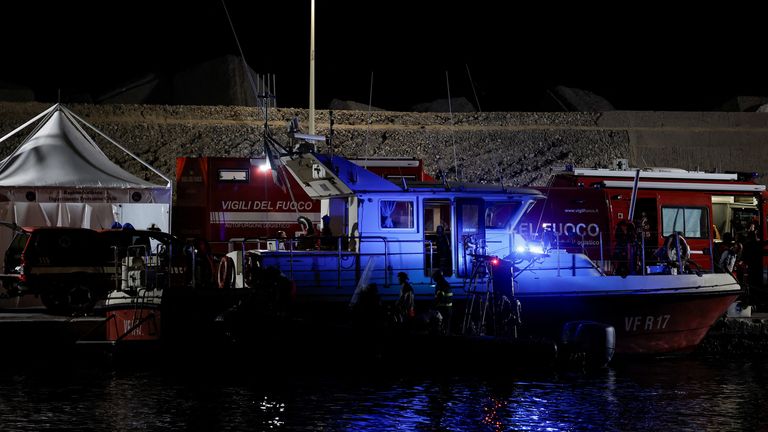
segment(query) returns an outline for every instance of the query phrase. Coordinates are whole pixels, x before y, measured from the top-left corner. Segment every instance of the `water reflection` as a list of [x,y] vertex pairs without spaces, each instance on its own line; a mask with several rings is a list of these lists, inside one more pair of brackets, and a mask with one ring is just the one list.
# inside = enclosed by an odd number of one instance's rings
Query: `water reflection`
[[659,359],[652,361],[613,365],[610,369],[593,374],[567,373],[491,378],[444,377],[340,376],[278,376],[267,370],[227,371],[223,374],[221,368],[177,371],[153,370],[123,372],[111,370],[24,371],[0,373],[0,428],[4,431],[57,430],[130,431],[200,430],[233,431],[269,430],[372,431],[386,430],[451,431],[479,430],[488,431],[530,430],[535,431],[721,430],[757,430],[768,427],[768,367],[763,360],[722,361],[701,359]]

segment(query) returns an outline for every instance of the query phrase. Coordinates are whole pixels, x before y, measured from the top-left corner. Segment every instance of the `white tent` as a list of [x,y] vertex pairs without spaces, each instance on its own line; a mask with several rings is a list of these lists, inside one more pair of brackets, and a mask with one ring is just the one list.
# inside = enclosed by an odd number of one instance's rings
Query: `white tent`
[[[9,156],[0,162],[0,221],[13,222],[22,226],[59,226],[101,229],[110,227],[114,222],[129,223],[140,230],[154,223],[164,232],[170,232],[170,212],[172,200],[172,185],[169,179],[63,106],[58,103],[2,138],[1,142],[39,120],[34,130]],[[140,162],[164,180],[165,185],[158,185],[139,178],[117,166],[108,158],[85,131],[84,125]],[[0,251],[5,251],[10,241],[10,231],[0,228]]]

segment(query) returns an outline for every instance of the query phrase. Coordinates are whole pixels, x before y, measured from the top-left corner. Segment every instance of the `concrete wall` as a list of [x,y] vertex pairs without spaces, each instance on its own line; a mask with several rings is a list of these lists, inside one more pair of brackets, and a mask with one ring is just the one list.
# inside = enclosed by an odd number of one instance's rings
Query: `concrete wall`
[[[552,171],[569,164],[580,166],[609,166],[615,158],[628,158],[632,167],[660,166],[711,171],[755,171],[761,174],[759,181],[768,185],[768,113],[671,112],[539,113],[428,113],[336,111],[334,115],[334,134],[333,149],[321,144],[319,151],[332,151],[352,157],[398,156],[423,158],[428,171],[434,175],[440,169],[450,178],[515,185],[544,185]],[[175,158],[179,156],[262,156],[263,113],[260,109],[228,106],[90,105],[69,105],[70,109],[169,177],[175,177]],[[5,135],[49,106],[37,103],[0,103],[0,133]],[[283,108],[269,110],[270,126],[279,140],[284,141],[288,120],[299,115],[301,126],[307,127],[307,110]],[[106,141],[95,139],[100,146],[115,162],[138,175],[152,180],[152,174]],[[9,155],[31,128],[0,144],[0,155]],[[328,132],[329,112],[318,112],[316,121],[319,135]]]

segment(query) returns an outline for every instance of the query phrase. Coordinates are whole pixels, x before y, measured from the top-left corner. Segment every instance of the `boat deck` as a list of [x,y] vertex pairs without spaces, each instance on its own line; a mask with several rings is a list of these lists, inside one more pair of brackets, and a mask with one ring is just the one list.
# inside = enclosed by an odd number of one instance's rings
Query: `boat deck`
[[0,326],[10,323],[31,322],[53,322],[62,323],[66,322],[73,323],[102,323],[106,318],[102,316],[67,316],[53,315],[41,312],[0,312]]

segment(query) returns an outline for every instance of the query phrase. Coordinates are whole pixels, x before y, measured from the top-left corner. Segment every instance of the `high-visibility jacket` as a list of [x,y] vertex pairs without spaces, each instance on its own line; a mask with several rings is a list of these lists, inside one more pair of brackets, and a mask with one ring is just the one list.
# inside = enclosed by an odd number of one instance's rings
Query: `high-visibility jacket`
[[438,289],[436,292],[436,307],[451,307],[452,305],[453,294],[450,290]]

